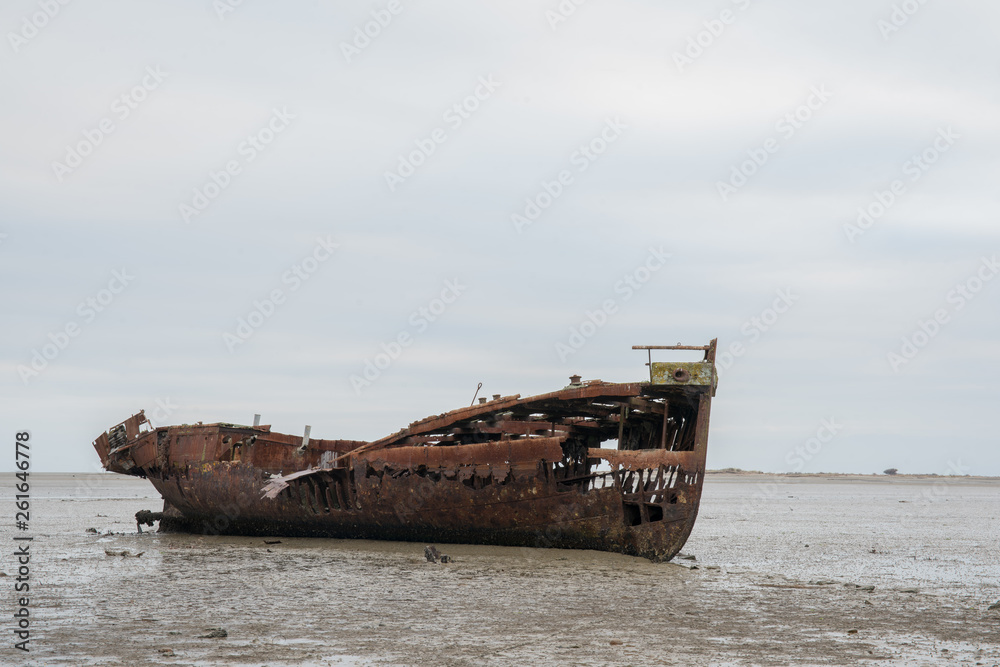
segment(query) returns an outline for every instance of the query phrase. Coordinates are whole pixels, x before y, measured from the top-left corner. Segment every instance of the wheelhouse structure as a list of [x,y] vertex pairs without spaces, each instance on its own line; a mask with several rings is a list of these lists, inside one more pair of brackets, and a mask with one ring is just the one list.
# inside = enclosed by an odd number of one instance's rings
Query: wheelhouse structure
[[[160,522],[160,529],[219,534],[276,535],[476,543],[518,546],[598,549],[662,560],[670,559],[682,548],[696,520],[704,476],[711,402],[717,383],[714,340],[707,346],[635,346],[650,355],[648,381],[613,383],[572,377],[567,387],[530,397],[496,395],[469,406],[421,420],[377,441],[323,440],[278,433],[266,425],[200,424],[152,428],[142,411],[99,436],[94,445],[106,470],[148,478],[165,500],[162,512],[140,512],[136,518],[143,523]],[[703,360],[683,362],[652,361],[652,351],[703,351]]]

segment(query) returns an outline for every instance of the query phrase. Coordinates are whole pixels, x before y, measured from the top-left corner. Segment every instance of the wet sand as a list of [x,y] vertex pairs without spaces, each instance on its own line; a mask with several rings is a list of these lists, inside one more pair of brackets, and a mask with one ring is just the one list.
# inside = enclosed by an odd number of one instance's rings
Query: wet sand
[[[1000,479],[808,477],[714,474],[707,477],[701,515],[684,552],[697,558],[665,564],[599,552],[437,544],[455,563],[426,563],[421,543],[276,538],[278,545],[251,538],[138,533],[132,516],[139,509],[160,509],[159,497],[148,482],[118,475],[32,475],[33,583],[31,652],[27,656],[4,645],[1,663],[36,665],[541,665],[1000,665],[1000,612],[987,609],[1000,599]],[[13,578],[0,577],[6,616],[13,603]],[[198,638],[210,628],[226,628],[227,638]],[[11,550],[5,547],[0,570],[13,573]],[[106,556],[106,551],[144,552],[138,557]],[[6,503],[13,491],[10,480],[0,490]]]

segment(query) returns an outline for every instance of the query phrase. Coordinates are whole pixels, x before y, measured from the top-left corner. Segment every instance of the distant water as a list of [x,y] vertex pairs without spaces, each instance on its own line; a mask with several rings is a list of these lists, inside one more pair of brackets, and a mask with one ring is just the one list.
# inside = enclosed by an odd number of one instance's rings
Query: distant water
[[713,563],[806,579],[831,578],[889,587],[915,587],[941,594],[981,590],[987,596],[1000,597],[1000,479],[964,478],[918,478],[808,477],[709,475],[697,526],[685,550]]
[[[426,563],[422,544],[285,538],[275,545],[253,538],[137,533],[133,515],[138,509],[160,509],[160,499],[147,481],[112,475],[32,475],[32,651],[26,657],[4,645],[0,663],[39,665],[290,665],[405,664],[478,665],[570,664],[765,665],[811,664],[928,665],[1000,663],[1000,614],[986,609],[1000,598],[1000,481],[831,478],[709,475],[697,525],[683,553],[697,558],[666,564],[599,552],[438,544],[457,561],[447,565]],[[0,577],[5,606],[13,605],[13,577]],[[0,569],[9,575],[17,572],[5,544]],[[199,638],[210,628],[226,628],[227,638]],[[0,488],[0,498],[11,507],[12,481]]]

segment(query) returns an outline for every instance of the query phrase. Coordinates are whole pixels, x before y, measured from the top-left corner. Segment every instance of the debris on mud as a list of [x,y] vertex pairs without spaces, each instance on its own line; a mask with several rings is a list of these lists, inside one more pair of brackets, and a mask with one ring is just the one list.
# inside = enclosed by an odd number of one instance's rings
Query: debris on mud
[[228,637],[228,633],[225,629],[221,628],[206,628],[206,634],[200,636],[197,638],[224,638]]
[[105,549],[105,553],[107,556],[124,557],[133,557],[137,558],[142,556],[144,553],[144,551],[133,554],[128,550],[117,551]]
[[851,588],[856,589],[862,591],[870,592],[875,590],[875,585],[861,585],[854,583],[846,583],[842,585],[846,588]]
[[141,510],[135,513],[135,516],[138,533],[143,533],[142,525],[146,525],[152,527],[156,521],[160,521],[164,516],[164,512],[152,512],[148,510]]
[[432,545],[425,546],[424,555],[428,562],[441,563],[446,563],[453,562],[452,558],[446,554],[443,554]]

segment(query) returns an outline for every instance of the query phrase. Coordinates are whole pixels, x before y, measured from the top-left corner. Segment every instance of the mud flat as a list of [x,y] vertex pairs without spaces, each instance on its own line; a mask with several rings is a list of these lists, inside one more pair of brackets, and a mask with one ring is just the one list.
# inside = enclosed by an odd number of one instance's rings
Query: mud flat
[[[600,552],[437,544],[455,563],[427,563],[423,544],[284,538],[273,539],[137,533],[132,516],[139,509],[158,509],[158,497],[146,481],[110,475],[33,475],[32,650],[25,656],[5,646],[2,664],[51,665],[443,665],[996,665],[1000,664],[1000,612],[987,609],[1000,598],[1000,479],[831,476],[708,475],[699,521],[683,553],[696,557],[665,564]],[[13,578],[0,577],[6,608],[13,604]],[[0,569],[10,575],[15,565],[5,554]],[[226,629],[227,637],[201,637],[218,628]],[[5,483],[0,498],[7,502],[14,489]]]

